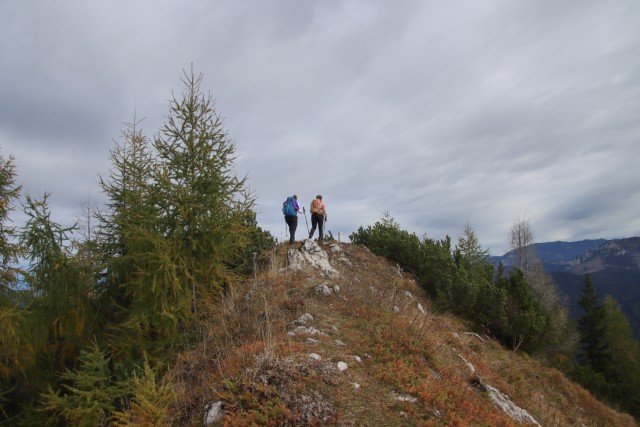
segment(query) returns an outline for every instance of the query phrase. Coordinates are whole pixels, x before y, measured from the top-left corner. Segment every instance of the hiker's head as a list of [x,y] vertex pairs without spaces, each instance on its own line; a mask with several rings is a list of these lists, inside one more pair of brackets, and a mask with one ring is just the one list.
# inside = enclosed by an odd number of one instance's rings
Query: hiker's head
[[293,197],[296,201],[298,198],[299,197],[295,194],[294,193]]
[[321,195],[317,195],[316,198],[320,200],[322,200],[322,196]]

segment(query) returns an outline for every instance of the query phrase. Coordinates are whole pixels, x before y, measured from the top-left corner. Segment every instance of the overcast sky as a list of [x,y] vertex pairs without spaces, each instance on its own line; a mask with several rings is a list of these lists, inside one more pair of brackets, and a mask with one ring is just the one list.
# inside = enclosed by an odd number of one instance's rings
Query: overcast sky
[[[285,227],[280,208],[284,199],[295,192],[306,207],[318,192],[327,203],[329,231],[346,235],[379,219],[386,210],[406,229],[438,240],[449,234],[455,241],[467,221],[494,256],[505,253],[509,229],[518,217],[530,220],[537,242],[640,236],[640,4],[637,0],[533,1],[234,1],[0,1],[0,154],[15,156],[19,184],[35,197],[50,191],[54,219],[66,225],[74,221],[83,203],[100,204],[105,200],[97,185],[98,174],[109,171],[109,150],[128,121],[146,116],[141,128],[151,137],[163,124],[172,92],[180,94],[182,69],[204,73],[204,90],[210,91],[238,153],[236,172],[248,176],[249,187],[256,193],[259,224],[281,240]],[[303,238],[307,230],[301,216],[297,238]]]

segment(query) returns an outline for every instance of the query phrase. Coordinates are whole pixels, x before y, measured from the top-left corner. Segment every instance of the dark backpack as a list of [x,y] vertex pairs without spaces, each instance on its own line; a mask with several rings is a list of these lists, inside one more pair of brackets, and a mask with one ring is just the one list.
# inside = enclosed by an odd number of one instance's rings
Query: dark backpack
[[284,203],[283,201],[283,206],[282,211],[285,216],[295,216],[296,212],[294,206],[294,201],[293,197],[288,197],[286,201]]

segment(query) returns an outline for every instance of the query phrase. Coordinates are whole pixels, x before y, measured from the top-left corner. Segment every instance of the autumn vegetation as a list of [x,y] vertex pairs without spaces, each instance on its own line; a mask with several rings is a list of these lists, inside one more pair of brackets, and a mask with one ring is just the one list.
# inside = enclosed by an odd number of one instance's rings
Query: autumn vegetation
[[[327,280],[315,271],[287,271],[287,249],[257,225],[254,195],[248,192],[246,179],[234,174],[235,149],[211,97],[202,91],[202,75],[184,73],[182,96],[171,99],[166,122],[153,137],[146,136],[135,117],[110,150],[111,169],[98,177],[106,206],[86,206],[75,226],[52,221],[48,195],[23,195],[17,182],[16,159],[0,154],[0,425],[117,425],[202,425],[206,408],[214,401],[224,401],[224,425],[516,425],[514,421],[489,402],[485,383],[498,388],[543,425],[634,425],[634,419],[618,410],[640,417],[640,350],[615,299],[598,300],[590,278],[586,276],[581,303],[585,313],[576,325],[568,319],[564,301],[531,251],[532,230],[527,220],[514,223],[511,242],[520,259],[517,269],[494,268],[469,224],[454,245],[449,237],[437,241],[404,231],[390,215],[350,236],[352,243],[341,245],[346,261],[331,258],[341,275],[331,283],[341,289],[329,298],[317,295],[313,289]],[[313,315],[316,328],[329,332],[310,345],[305,336],[288,335],[293,321],[306,312]],[[23,210],[25,224],[12,225],[11,212]],[[346,373],[335,372],[338,360],[349,363]],[[308,359],[311,351],[322,356],[321,361]]]
[[602,399],[635,415],[640,417],[640,343],[634,340],[629,323],[616,301],[609,296],[605,301],[599,301],[590,277],[586,274],[580,304],[585,312],[575,325],[569,320],[565,302],[534,252],[532,228],[528,220],[517,220],[512,227],[510,243],[517,257],[517,266],[507,272],[501,264],[495,273],[487,251],[481,247],[472,228],[468,224],[453,248],[450,239],[434,240],[425,236],[421,238],[402,229],[388,214],[372,226],[361,228],[350,236],[353,243],[363,243],[374,252],[395,261],[413,273],[438,307],[465,318],[472,323],[477,331],[487,333],[515,351],[521,350],[562,371]]

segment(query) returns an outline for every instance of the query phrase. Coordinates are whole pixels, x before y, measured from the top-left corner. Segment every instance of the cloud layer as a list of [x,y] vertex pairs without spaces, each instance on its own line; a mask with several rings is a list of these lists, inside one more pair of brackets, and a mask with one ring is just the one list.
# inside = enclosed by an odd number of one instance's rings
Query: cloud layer
[[144,130],[151,135],[162,126],[172,92],[179,93],[181,70],[192,67],[205,75],[204,85],[218,101],[216,105],[238,150],[237,173],[247,175],[258,200],[259,223],[281,239],[285,229],[279,207],[286,196],[296,192],[306,206],[315,194],[323,194],[329,213],[328,229],[346,234],[372,223],[388,210],[404,228],[438,239],[450,234],[454,240],[468,220],[484,245],[497,254],[504,252],[509,229],[516,218],[529,218],[539,241],[626,237],[640,234],[640,57],[639,2],[629,1],[562,3],[548,1],[426,2],[343,1],[305,2],[286,0],[264,2],[202,1],[113,2],[89,3],[78,0],[57,2],[4,2],[0,7],[0,153],[14,155],[23,189],[35,195],[50,190],[56,219],[69,224],[85,201],[102,202],[96,176],[109,170],[108,151],[125,123],[142,116]]

